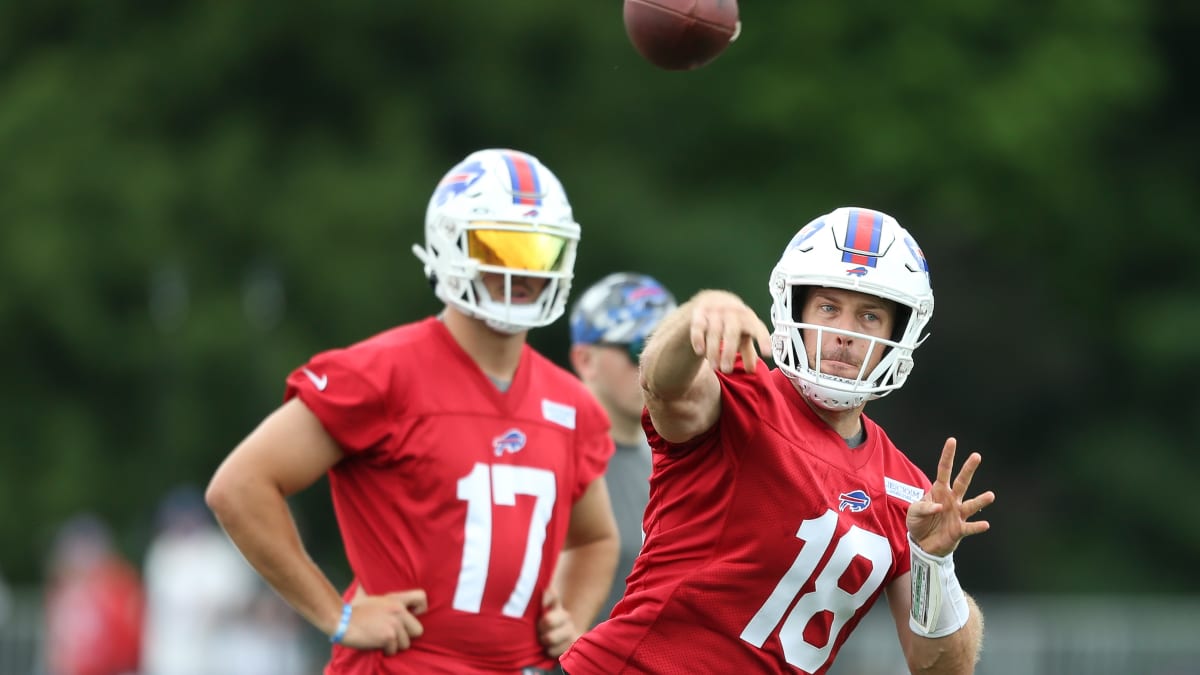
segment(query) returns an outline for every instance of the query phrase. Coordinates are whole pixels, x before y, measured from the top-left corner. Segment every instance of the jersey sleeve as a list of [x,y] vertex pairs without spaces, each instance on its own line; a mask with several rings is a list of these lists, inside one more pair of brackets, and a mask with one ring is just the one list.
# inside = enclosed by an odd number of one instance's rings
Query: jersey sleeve
[[739,355],[735,360],[733,373],[727,374],[717,371],[716,375],[720,381],[721,415],[712,427],[693,438],[682,442],[671,442],[661,437],[655,428],[647,410],[643,411],[642,424],[651,448],[655,451],[669,455],[685,454],[710,449],[719,444],[723,429],[728,430],[748,428],[753,424],[752,418],[757,402],[761,400],[768,370],[766,363],[760,358],[754,373],[747,372]]
[[348,456],[383,444],[392,433],[390,419],[386,412],[386,403],[382,392],[353,365],[345,350],[334,350],[316,355],[307,363],[291,373],[286,380],[285,402],[297,396],[317,417],[325,429]]
[[609,432],[610,422],[602,407],[590,397],[586,397],[580,404],[580,411],[578,429],[578,465],[577,478],[572,502],[577,501],[592,482],[606,472],[609,461],[616,448]]

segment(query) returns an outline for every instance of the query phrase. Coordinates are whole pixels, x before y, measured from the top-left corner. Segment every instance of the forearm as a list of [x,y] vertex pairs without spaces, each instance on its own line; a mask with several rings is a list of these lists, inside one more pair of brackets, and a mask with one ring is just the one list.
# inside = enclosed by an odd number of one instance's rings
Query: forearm
[[264,580],[304,618],[325,634],[333,634],[340,617],[343,602],[339,593],[305,551],[285,497],[274,486],[249,484],[233,487],[214,483],[208,493],[208,502],[221,525],[245,558]]
[[575,625],[580,631],[586,631],[592,624],[607,598],[617,566],[619,549],[619,541],[615,536],[598,540],[569,549],[564,549],[560,557],[555,575],[555,584],[561,595],[563,606],[570,614]]
[[692,387],[705,361],[704,355],[697,355],[691,344],[692,311],[700,296],[696,296],[666,317],[656,329],[642,357],[641,381],[643,389],[648,395],[661,400],[671,400],[683,397]]
[[968,594],[966,598],[969,609],[969,615],[966,624],[960,629],[942,638],[927,638],[915,634],[911,634],[911,652],[908,659],[910,669],[914,674],[931,675],[969,675],[973,673],[981,651],[983,631],[983,618],[979,607]]

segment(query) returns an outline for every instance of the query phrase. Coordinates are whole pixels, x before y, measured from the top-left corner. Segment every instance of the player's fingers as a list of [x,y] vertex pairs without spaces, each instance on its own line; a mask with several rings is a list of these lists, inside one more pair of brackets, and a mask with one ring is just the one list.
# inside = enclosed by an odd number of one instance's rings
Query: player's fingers
[[564,622],[555,621],[544,624],[539,632],[539,637],[540,641],[543,645],[548,647],[565,639],[567,631]]
[[743,335],[740,341],[738,353],[739,351],[746,371],[752,373],[756,371],[758,359],[758,354],[756,351],[755,341],[752,335]]
[[398,646],[398,650],[401,651],[407,650],[411,645],[411,639],[402,625],[397,625],[395,628],[396,641]]
[[714,320],[710,319],[708,323],[707,330],[705,337],[705,351],[704,356],[712,368],[719,368],[720,364],[720,354],[722,350],[722,336],[725,332],[722,324]]
[[423,635],[423,625],[413,614],[405,613],[400,616],[402,633],[406,636],[406,639],[416,638]]
[[987,521],[971,521],[966,523],[963,529],[963,537],[970,536],[983,533],[990,529],[990,523]]
[[759,318],[754,333],[754,337],[758,345],[760,353],[765,357],[769,358],[773,358],[772,336],[771,332]]
[[[744,341],[744,333],[741,321],[735,316],[726,318],[721,339],[723,347],[720,356],[720,367],[723,372],[728,373],[732,372],[736,357],[741,349]],[[749,363],[753,359],[746,359],[743,353],[744,362]]]
[[707,350],[706,339],[708,328],[708,321],[707,317],[704,313],[697,311],[693,311],[692,321],[690,328],[690,339],[694,353],[698,356],[704,356]]
[[955,480],[953,487],[956,496],[963,497],[968,489],[976,471],[982,460],[981,455],[976,452],[969,455]]
[[956,447],[956,438],[950,437],[945,442],[938,466],[936,481],[950,486]]
[[969,518],[975,516],[987,506],[991,505],[995,499],[994,492],[988,491],[972,499],[964,501],[962,507],[962,511],[965,517]]
[[385,640],[383,648],[385,655],[390,656],[394,655],[400,650],[399,639],[394,635]]
[[933,515],[941,511],[943,507],[941,503],[926,500],[922,499],[912,503],[909,508],[908,513],[912,516],[923,517]]
[[423,589],[411,589],[391,594],[390,596],[400,601],[407,610],[414,614],[422,614],[427,610],[428,606],[427,596]]
[[565,639],[557,641],[544,645],[546,654],[552,658],[557,658],[565,652],[570,643]]
[[543,595],[542,606],[545,608],[555,608],[561,606],[561,599],[557,591],[552,588],[547,588]]

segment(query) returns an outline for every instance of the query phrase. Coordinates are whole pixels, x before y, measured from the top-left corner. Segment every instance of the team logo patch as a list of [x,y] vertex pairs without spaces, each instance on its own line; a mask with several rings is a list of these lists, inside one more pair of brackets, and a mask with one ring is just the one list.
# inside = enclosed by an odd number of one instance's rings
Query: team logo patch
[[515,454],[525,447],[527,439],[526,435],[518,429],[513,428],[507,431],[503,434],[493,439],[492,443],[496,457],[501,457],[504,453]]
[[853,513],[860,512],[869,507],[871,500],[869,496],[862,489],[846,493],[839,494],[839,511],[844,511],[848,510]]
[[866,267],[859,266],[848,270],[846,272],[848,276],[864,277],[869,271]]

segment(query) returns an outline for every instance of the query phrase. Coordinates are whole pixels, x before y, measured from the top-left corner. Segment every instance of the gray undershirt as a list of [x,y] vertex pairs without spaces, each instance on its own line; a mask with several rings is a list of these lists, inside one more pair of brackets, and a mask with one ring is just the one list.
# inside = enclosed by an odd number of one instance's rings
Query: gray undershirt
[[849,448],[853,449],[858,447],[864,443],[866,439],[866,435],[865,426],[860,424],[860,429],[853,437],[843,438]]
[[637,445],[616,444],[616,449],[610,461],[605,477],[619,534],[620,551],[617,569],[608,599],[597,615],[596,624],[608,618],[614,606],[624,594],[626,578],[629,574],[643,541],[642,525],[644,513],[648,502],[649,478],[651,471],[651,451],[644,439]]

